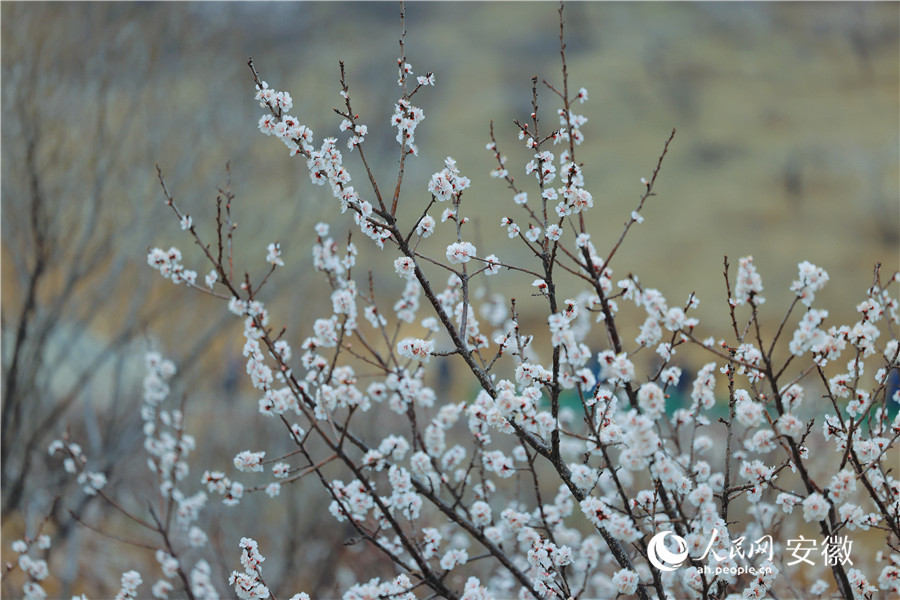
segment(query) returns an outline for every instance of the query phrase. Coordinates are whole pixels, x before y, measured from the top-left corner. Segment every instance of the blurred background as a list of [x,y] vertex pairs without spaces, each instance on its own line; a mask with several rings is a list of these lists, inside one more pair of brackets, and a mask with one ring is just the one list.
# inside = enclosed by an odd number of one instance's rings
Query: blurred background
[[[68,480],[46,456],[46,445],[68,428],[131,505],[147,493],[138,414],[144,350],[157,349],[181,367],[175,393],[189,395],[188,426],[199,437],[195,463],[225,470],[235,452],[263,444],[268,426],[245,428],[255,417],[256,399],[243,383],[240,328],[220,305],[163,281],[145,265],[148,247],[179,245],[189,269],[209,270],[163,202],[154,164],[158,163],[176,200],[212,240],[216,196],[230,162],[239,263],[260,272],[266,243],[280,239],[287,265],[265,292],[277,319],[301,342],[313,319],[329,315],[321,279],[311,272],[310,241],[317,221],[332,221],[336,240],[351,228],[325,189],[310,185],[304,162],[289,158],[281,144],[260,134],[248,55],[272,87],[292,93],[295,114],[321,137],[338,135],[338,60],[344,60],[355,110],[369,127],[366,148],[377,178],[391,182],[399,155],[388,120],[396,100],[399,6],[391,2],[359,3],[2,3],[2,442],[3,560],[13,560],[6,543],[32,530]],[[635,272],[645,286],[659,288],[675,306],[697,292],[704,335],[728,335],[722,261],[752,254],[766,286],[763,318],[777,324],[788,304],[798,262],[806,259],[828,270],[832,280],[815,303],[830,310],[829,324],[852,323],[877,261],[888,276],[898,268],[900,233],[900,6],[894,3],[575,3],[565,8],[569,89],[587,88],[591,100],[575,109],[589,118],[578,152],[595,205],[587,220],[601,255],[617,240],[673,127],[678,129],[652,197],[615,260],[615,280]],[[416,96],[427,117],[416,133],[421,155],[408,163],[405,199],[413,215],[426,200],[426,181],[450,155],[473,182],[462,208],[473,220],[474,241],[510,261],[527,258],[498,226],[501,215],[518,216],[505,185],[487,175],[495,165],[486,149],[491,121],[512,175],[524,183],[525,153],[512,122],[531,113],[531,76],[561,85],[557,5],[552,3],[408,3],[406,55],[417,76],[433,70],[437,86]],[[345,549],[310,492],[297,488],[288,499],[235,513],[212,506],[208,525],[223,562],[215,567],[220,581],[236,564],[236,540],[213,535],[231,528],[272,532],[272,540],[258,533],[273,584],[326,591],[348,573],[314,567]],[[118,588],[110,574],[155,563],[151,553],[123,548],[77,526],[61,506],[49,521],[58,547],[50,596],[112,596]],[[65,505],[81,518],[129,532],[105,507],[72,488]],[[541,85],[539,100],[545,131],[556,127],[554,96]],[[542,328],[547,315],[536,305],[523,318]],[[385,268],[377,254],[365,252],[362,267]],[[291,540],[277,535],[286,520],[297,525]],[[378,284],[387,298],[400,291],[393,280]],[[20,589],[5,581],[3,594],[14,598]],[[355,154],[344,160],[362,180]]]

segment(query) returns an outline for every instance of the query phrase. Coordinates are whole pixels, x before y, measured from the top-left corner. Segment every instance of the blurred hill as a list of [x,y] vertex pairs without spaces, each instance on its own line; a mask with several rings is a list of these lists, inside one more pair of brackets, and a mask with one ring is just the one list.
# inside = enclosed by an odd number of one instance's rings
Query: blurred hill
[[[616,272],[635,271],[647,283],[680,300],[695,289],[703,301],[721,298],[721,256],[754,255],[768,290],[785,290],[803,258],[818,263],[843,282],[826,290],[831,305],[851,312],[876,260],[897,269],[900,225],[897,5],[889,3],[835,3],[823,6],[798,3],[574,3],[568,7],[568,51],[571,86],[588,88],[591,102],[578,108],[590,119],[579,159],[588,165],[587,181],[598,203],[589,220],[599,246],[617,236],[640,191],[639,178],[649,173],[672,126],[679,129],[645,222],[633,233]],[[117,38],[127,47],[152,23],[169,23],[145,59],[158,61],[153,71],[109,56],[80,56],[81,44],[54,47],[52,38],[44,42],[44,53],[72,66],[63,86],[85,86],[92,79],[107,79],[115,89],[136,86],[157,91],[163,100],[132,119],[154,119],[153,136],[164,142],[180,129],[195,130],[197,144],[128,157],[152,181],[155,160],[169,173],[171,186],[203,207],[227,160],[231,160],[237,191],[252,194],[255,211],[244,215],[242,227],[255,232],[288,215],[292,227],[308,228],[334,212],[297,213],[298,198],[323,198],[322,191],[307,185],[303,166],[284,157],[280,148],[255,132],[257,113],[245,58],[251,55],[269,84],[294,94],[294,112],[321,136],[337,134],[337,61],[345,61],[356,109],[369,126],[379,174],[390,177],[397,158],[387,121],[396,96],[397,7],[390,3],[218,3],[111,5],[6,4],[3,9],[5,31],[28,15],[36,34],[78,11],[96,13],[94,18],[67,21],[81,39]],[[453,156],[474,182],[469,210],[483,214],[482,235],[493,236],[499,215],[512,210],[503,186],[487,178],[491,158],[483,149],[492,120],[513,174],[522,179],[524,158],[511,122],[530,113],[530,76],[560,81],[555,3],[450,3],[409,3],[407,56],[417,72],[435,71],[438,86],[419,97],[427,118],[419,134],[423,156],[412,162],[407,192],[419,192],[445,156]],[[18,43],[35,37],[6,35],[3,39],[4,66],[16,61]],[[86,107],[74,97],[59,118],[75,124]],[[551,93],[541,90],[547,128],[555,123]],[[141,194],[147,203],[157,199],[152,186]],[[188,154],[194,169],[178,168]],[[106,149],[86,147],[81,152],[102,154]]]

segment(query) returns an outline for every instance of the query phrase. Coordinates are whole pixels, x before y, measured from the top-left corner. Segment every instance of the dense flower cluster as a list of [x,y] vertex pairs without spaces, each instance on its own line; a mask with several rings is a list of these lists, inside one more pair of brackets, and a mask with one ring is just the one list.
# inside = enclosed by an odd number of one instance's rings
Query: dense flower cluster
[[186,269],[182,263],[182,254],[177,248],[171,247],[167,252],[159,248],[154,248],[149,251],[147,258],[148,264],[153,268],[159,271],[164,278],[169,279],[176,284],[183,283],[192,286],[196,283],[197,275],[196,271]]
[[137,593],[137,589],[143,583],[142,578],[139,572],[132,570],[122,574],[121,579],[121,587],[115,598],[117,600],[134,600],[138,598]]
[[233,586],[237,597],[243,600],[264,600],[270,596],[270,592],[262,580],[261,564],[266,559],[259,553],[257,542],[249,538],[241,538],[240,545],[242,550],[241,561],[244,572],[233,571],[229,579],[229,585]]

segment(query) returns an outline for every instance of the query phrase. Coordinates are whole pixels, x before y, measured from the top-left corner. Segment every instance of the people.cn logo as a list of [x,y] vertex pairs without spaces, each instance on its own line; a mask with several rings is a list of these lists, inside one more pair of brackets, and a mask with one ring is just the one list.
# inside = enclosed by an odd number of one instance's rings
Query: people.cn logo
[[[653,536],[648,545],[647,551],[650,562],[659,570],[668,572],[676,570],[687,558],[688,554],[687,543],[682,537],[674,534],[670,531],[662,531]],[[672,552],[665,547],[665,538],[671,534],[678,547],[677,552]]]

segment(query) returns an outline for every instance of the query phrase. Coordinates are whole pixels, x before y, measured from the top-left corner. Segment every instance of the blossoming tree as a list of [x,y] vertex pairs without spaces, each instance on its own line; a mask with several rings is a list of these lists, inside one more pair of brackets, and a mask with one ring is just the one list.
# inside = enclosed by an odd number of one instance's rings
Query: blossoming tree
[[[825,326],[828,313],[816,305],[816,294],[830,279],[824,269],[802,261],[791,289],[778,294],[785,315],[773,332],[760,321],[764,286],[751,257],[723,260],[723,290],[733,335],[719,341],[704,334],[697,296],[676,303],[632,274],[615,274],[617,259],[631,228],[641,223],[675,133],[665,138],[656,164],[638,186],[636,203],[617,240],[593,239],[584,214],[597,209],[589,186],[590,168],[578,160],[588,118],[576,112],[588,99],[588,90],[570,87],[560,6],[561,84],[532,81],[532,113],[514,124],[532,159],[524,165],[508,165],[492,127],[487,148],[496,184],[508,190],[509,210],[498,230],[521,244],[526,261],[473,243],[473,183],[448,157],[426,184],[407,181],[407,163],[418,158],[416,135],[435,74],[414,75],[402,36],[398,64],[399,95],[389,122],[396,131],[397,173],[389,182],[377,177],[367,158],[368,126],[354,108],[350,84],[341,64],[339,136],[320,139],[291,111],[292,95],[268,86],[250,60],[262,133],[277,139],[334,199],[335,223],[352,220],[353,236],[342,244],[327,223],[316,224],[313,265],[330,287],[331,299],[306,334],[284,330],[259,297],[262,287],[288,288],[277,276],[286,259],[277,241],[259,249],[269,266],[259,273],[234,265],[231,191],[220,193],[214,239],[204,239],[159,175],[167,205],[198,248],[191,253],[153,248],[147,262],[165,278],[217,297],[243,324],[243,356],[270,434],[289,440],[292,450],[275,456],[269,448],[248,448],[222,464],[201,466],[203,492],[187,460],[195,444],[180,409],[170,405],[167,382],[176,367],[157,354],[148,355],[143,416],[150,469],[157,479],[160,505],[132,518],[157,535],[161,575],[151,589],[155,596],[214,597],[224,582],[212,581],[207,559],[188,560],[188,548],[207,548],[208,536],[196,523],[210,493],[236,509],[250,492],[279,498],[300,486],[316,486],[331,518],[352,528],[356,542],[385,559],[382,575],[346,586],[343,598],[639,598],[885,597],[900,593],[900,486],[897,476],[900,395],[895,385],[900,357],[897,275],[874,270],[871,287],[861,291],[857,323]],[[264,556],[251,530],[233,533],[242,568],[227,581],[240,599],[276,596],[264,578]],[[103,476],[86,469],[87,460],[75,442],[64,437],[50,448],[92,493],[103,494]],[[453,361],[478,390],[462,398],[431,383],[439,361]],[[385,296],[373,273],[358,272],[359,251],[378,253],[378,278],[397,277],[400,298]],[[709,360],[691,379],[678,363],[679,349],[699,347]],[[29,597],[40,596],[41,561],[26,559]],[[122,574],[120,598],[135,597],[143,575],[133,571]],[[522,303],[539,303],[545,321],[538,328],[519,317]],[[371,414],[393,412],[396,429],[386,432],[367,427]],[[507,277],[503,300],[481,293],[489,277]],[[24,557],[47,540],[36,535],[13,548]],[[547,95],[559,118],[547,124],[540,116]],[[642,313],[643,322],[624,318],[626,304]],[[675,403],[678,386],[688,387],[686,403]],[[206,276],[187,266],[206,260]]]

